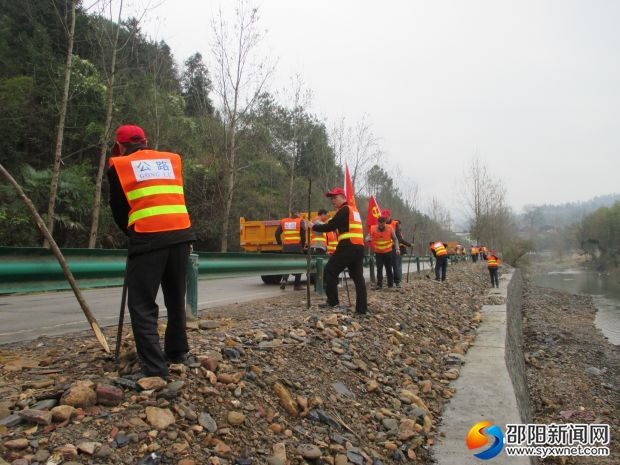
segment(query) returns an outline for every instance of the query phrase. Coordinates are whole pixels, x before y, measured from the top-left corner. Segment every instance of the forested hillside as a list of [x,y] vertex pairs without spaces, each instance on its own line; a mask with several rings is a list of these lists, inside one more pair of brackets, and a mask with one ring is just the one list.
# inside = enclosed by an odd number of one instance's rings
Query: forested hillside
[[[52,208],[55,239],[63,247],[88,247],[104,247],[124,247],[124,239],[113,223],[107,204],[107,184],[99,166],[110,153],[116,127],[121,124],[138,124],[145,129],[151,148],[181,153],[184,161],[185,192],[192,220],[199,238],[198,250],[238,249],[238,218],[271,219],[283,217],[290,207],[306,209],[308,179],[313,178],[313,209],[328,206],[322,192],[342,182],[345,161],[354,168],[359,208],[364,216],[367,196],[375,193],[381,205],[403,220],[409,237],[415,223],[426,238],[440,235],[445,241],[451,238],[433,219],[414,210],[413,202],[398,189],[392,176],[383,168],[379,150],[369,138],[369,129],[332,131],[334,125],[311,111],[308,99],[295,98],[307,91],[300,79],[295,91],[285,104],[268,91],[269,73],[244,110],[234,114],[221,101],[225,91],[217,74],[208,69],[207,63],[219,63],[218,56],[202,57],[198,52],[179,66],[166,43],[153,41],[140,32],[140,18],[117,22],[117,12],[93,7],[88,11],[77,1],[71,59],[67,52],[70,46],[73,1],[69,0],[0,0],[0,161],[17,179],[45,217],[49,211],[55,154],[59,154],[59,182]],[[38,246],[43,242],[22,204],[8,185],[0,184],[0,246]],[[68,82],[66,117],[61,125],[64,83]],[[248,23],[258,31],[257,17]],[[101,197],[97,197],[98,183],[102,178]]]

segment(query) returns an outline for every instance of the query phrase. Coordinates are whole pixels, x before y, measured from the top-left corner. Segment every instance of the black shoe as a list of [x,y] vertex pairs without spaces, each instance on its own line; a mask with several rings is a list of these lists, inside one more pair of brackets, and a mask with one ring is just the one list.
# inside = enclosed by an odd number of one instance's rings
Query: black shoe
[[399,283],[395,283],[395,287],[400,288],[401,286],[401,284]]
[[301,291],[305,289],[305,287],[301,285],[295,285],[294,288],[295,291]]
[[185,365],[190,365],[197,362],[193,355],[188,352],[184,352],[177,355],[166,355],[166,359],[167,359],[169,363],[177,364],[181,363]]
[[280,285],[280,289],[283,290],[285,290],[286,286],[286,282],[282,282]]
[[371,312],[368,311],[362,312],[355,311],[354,315],[361,318],[364,318],[372,316]]
[[384,287],[382,285],[379,285],[375,286],[374,290],[380,290]]
[[321,308],[334,308],[338,306],[337,304],[335,305],[330,304],[330,303],[325,302],[325,303],[318,304],[318,307]]

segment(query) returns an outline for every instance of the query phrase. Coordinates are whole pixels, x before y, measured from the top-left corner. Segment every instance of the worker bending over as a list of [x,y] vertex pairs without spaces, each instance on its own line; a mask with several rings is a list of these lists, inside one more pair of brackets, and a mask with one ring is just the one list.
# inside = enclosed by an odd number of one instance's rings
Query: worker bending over
[[328,262],[324,270],[324,276],[327,300],[321,307],[339,307],[338,287],[338,277],[344,269],[348,267],[349,274],[355,285],[356,293],[356,314],[367,314],[367,294],[363,272],[364,242],[363,228],[360,214],[354,206],[347,204],[344,190],[340,188],[335,188],[326,194],[330,199],[337,212],[326,224],[312,224],[312,231],[328,233],[336,230],[338,234],[338,244],[335,251]]

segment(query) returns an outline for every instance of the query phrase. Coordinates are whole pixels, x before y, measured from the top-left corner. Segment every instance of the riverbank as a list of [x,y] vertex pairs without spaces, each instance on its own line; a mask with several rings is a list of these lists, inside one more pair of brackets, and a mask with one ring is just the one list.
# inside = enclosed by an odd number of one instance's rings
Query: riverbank
[[[154,379],[140,387],[119,377],[136,367],[131,338],[127,335],[121,365],[104,356],[90,334],[84,333],[0,347],[0,414],[14,414],[15,424],[0,426],[0,457],[17,464],[46,463],[48,454],[62,454],[66,464],[119,463],[134,465],[150,453],[157,454],[161,463],[185,465],[300,464],[315,460],[332,465],[408,463],[429,464],[444,405],[455,393],[449,383],[460,376],[460,365],[476,333],[482,305],[487,302],[488,275],[485,269],[465,264],[450,267],[446,284],[427,279],[422,274],[401,289],[368,292],[372,316],[362,318],[305,306],[305,293],[208,311],[204,321],[190,325],[189,339],[196,361],[191,366],[174,365],[170,382]],[[72,404],[76,408],[56,407],[59,402]],[[105,334],[111,339],[115,329],[108,328]]]
[[584,464],[611,465],[619,463],[620,445],[620,348],[607,342],[594,322],[596,309],[590,296],[573,294],[535,285],[527,281],[524,290],[523,310],[524,322],[524,350],[534,423],[605,423],[611,425],[610,457],[588,458],[570,457],[563,461],[555,458],[549,458],[539,463],[552,464]]

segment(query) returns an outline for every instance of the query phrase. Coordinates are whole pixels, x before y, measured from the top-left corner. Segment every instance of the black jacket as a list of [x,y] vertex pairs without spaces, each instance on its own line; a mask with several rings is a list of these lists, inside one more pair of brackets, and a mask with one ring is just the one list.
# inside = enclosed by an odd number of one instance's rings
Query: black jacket
[[[345,203],[327,223],[323,224],[315,224],[312,229],[317,232],[324,232],[338,231],[338,235],[349,232],[349,206]],[[342,239],[344,240],[339,240],[338,247],[365,247],[362,245],[352,244],[350,239]]]
[[[395,233],[398,240],[401,251],[405,251],[406,253],[406,247],[411,247],[412,243],[408,242],[402,235],[402,226],[401,222],[397,220],[398,222],[395,229]],[[388,224],[392,224],[392,219],[389,220]]]
[[139,233],[135,231],[133,227],[127,227],[130,207],[120,182],[120,181],[114,165],[107,170],[107,176],[110,187],[110,194],[109,203],[116,225],[128,236],[128,255],[134,255],[163,248],[175,244],[195,241],[196,237],[191,227],[186,229],[151,233]]

